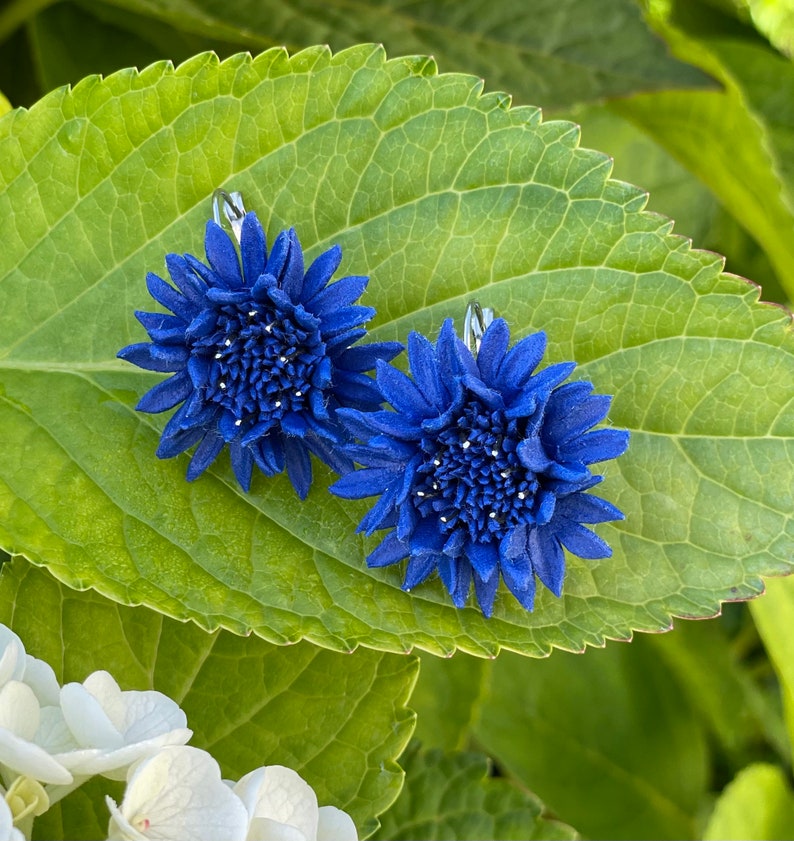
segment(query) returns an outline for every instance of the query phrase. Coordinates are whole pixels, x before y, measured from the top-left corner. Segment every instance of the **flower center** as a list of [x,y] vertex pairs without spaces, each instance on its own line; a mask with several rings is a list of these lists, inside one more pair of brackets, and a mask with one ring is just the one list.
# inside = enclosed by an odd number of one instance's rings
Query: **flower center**
[[317,366],[325,355],[325,346],[320,336],[318,320],[299,306],[292,312],[284,312],[256,302],[237,305],[226,305],[218,309],[215,329],[194,345],[209,356],[211,368],[206,398],[232,411],[239,426],[245,421],[256,423],[275,422],[287,413],[303,411],[311,392],[315,387]]
[[460,527],[467,529],[471,539],[480,542],[499,540],[514,526],[528,519],[527,514],[538,508],[531,518],[538,522],[547,522],[553,512],[544,510],[548,505],[537,475],[520,463],[516,452],[517,446],[525,436],[518,427],[518,420],[505,418],[503,412],[489,409],[476,400],[471,400],[463,409],[457,421],[436,435],[423,439],[422,446],[427,458],[420,468],[414,491],[416,508],[425,516],[434,514],[438,517],[442,531],[448,533]]

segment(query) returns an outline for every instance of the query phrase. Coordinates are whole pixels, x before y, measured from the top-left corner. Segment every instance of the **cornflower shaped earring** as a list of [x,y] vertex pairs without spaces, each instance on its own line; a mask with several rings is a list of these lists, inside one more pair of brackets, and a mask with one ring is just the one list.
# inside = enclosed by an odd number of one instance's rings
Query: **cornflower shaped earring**
[[[199,477],[228,443],[234,473],[243,490],[249,490],[254,463],[268,476],[286,471],[300,498],[307,496],[312,479],[311,452],[340,474],[354,468],[340,447],[350,439],[335,415],[340,406],[368,412],[378,409],[384,401],[374,380],[366,374],[379,361],[389,360],[403,349],[395,342],[355,344],[367,334],[362,325],[376,313],[371,307],[353,305],[367,286],[368,277],[348,276],[328,285],[342,258],[338,245],[322,253],[305,272],[301,246],[294,228],[278,234],[268,255],[264,231],[255,213],[244,213],[240,194],[217,191],[213,199],[214,220],[207,222],[205,241],[207,265],[190,254],[165,256],[173,286],[151,272],[146,280],[150,295],[171,313],[135,312],[152,341],[126,346],[117,355],[143,369],[174,374],[147,391],[135,408],[142,412],[159,413],[181,404],[165,426],[156,454],[162,459],[175,456],[197,445],[187,470],[188,481]],[[220,204],[240,246],[220,227]]]
[[608,427],[591,429],[607,416],[612,397],[592,393],[594,386],[581,380],[562,384],[576,367],[574,362],[555,363],[535,373],[546,349],[546,335],[538,331],[511,347],[507,323],[474,304],[467,309],[464,343],[455,333],[451,319],[445,320],[435,345],[417,332],[409,335],[408,356],[412,378],[382,361],[377,362],[377,384],[395,411],[366,412],[356,408],[340,409],[339,416],[360,442],[346,447],[346,453],[364,468],[346,474],[329,489],[339,497],[357,499],[377,495],[381,496],[357,528],[369,535],[380,529],[392,529],[366,560],[370,567],[384,567],[408,558],[402,589],[411,590],[437,571],[457,608],[466,605],[472,582],[484,616],[491,617],[500,577],[525,609],[533,610],[537,578],[559,598],[565,573],[564,547],[584,559],[609,558],[612,549],[586,525],[624,518],[621,512],[609,502],[587,492],[604,478],[591,472],[589,465],[620,456],[628,446],[629,432]]

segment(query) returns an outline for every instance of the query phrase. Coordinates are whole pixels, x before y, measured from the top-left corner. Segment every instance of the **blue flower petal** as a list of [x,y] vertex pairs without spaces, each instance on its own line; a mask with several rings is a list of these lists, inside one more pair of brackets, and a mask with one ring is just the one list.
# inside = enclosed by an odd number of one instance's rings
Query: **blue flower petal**
[[212,431],[206,434],[194,453],[189,464],[186,476],[188,481],[192,481],[199,477],[215,460],[223,448],[225,442],[222,436]]
[[625,519],[623,513],[616,507],[607,501],[591,494],[575,493],[568,496],[561,498],[557,504],[558,513],[568,519],[581,523],[595,524],[609,521]]
[[557,539],[551,534],[547,526],[529,529],[527,544],[528,552],[534,572],[541,581],[555,596],[560,597],[565,573],[565,561],[564,554]]
[[343,498],[352,499],[361,499],[381,493],[401,477],[401,473],[393,468],[366,468],[346,474],[336,481],[331,487],[334,494]]
[[158,302],[178,316],[186,321],[190,321],[195,316],[197,309],[193,304],[170,285],[157,275],[151,273],[147,274],[146,282],[149,293]]
[[203,300],[207,290],[206,285],[190,270],[187,262],[183,256],[169,253],[166,257],[166,265],[174,284],[193,307],[199,308],[203,306]]
[[143,369],[159,372],[175,372],[184,368],[189,354],[184,347],[161,345],[145,343],[140,343],[127,346],[118,352],[116,356]]
[[266,238],[261,225],[255,213],[249,212],[244,217],[241,229],[241,243],[240,247],[243,276],[248,287],[252,287],[264,272],[267,257]]
[[589,432],[572,441],[566,442],[560,449],[561,454],[570,459],[577,459],[586,465],[600,462],[618,457],[626,451],[629,443],[629,435],[628,431],[618,429],[606,428]]
[[304,272],[303,252],[294,229],[290,229],[288,239],[288,248],[284,268],[279,278],[279,284],[293,302],[297,304],[302,299]]
[[480,543],[476,541],[471,541],[466,548],[466,554],[473,568],[483,581],[487,582],[495,573],[498,578],[499,559],[499,552],[493,543]]
[[498,377],[494,384],[505,390],[518,390],[523,388],[529,381],[534,371],[542,359],[546,349],[546,336],[543,331],[530,335],[521,340],[508,351],[500,365]]
[[328,286],[307,302],[307,309],[316,315],[323,316],[332,314],[358,300],[366,288],[369,278],[362,276],[347,276]]
[[379,359],[376,367],[377,375],[377,383],[384,398],[389,401],[395,409],[411,418],[420,420],[426,417],[436,415],[434,409],[424,398],[422,394],[413,381],[400,371]]
[[365,533],[367,536],[371,536],[375,531],[383,527],[388,518],[395,512],[395,501],[397,494],[397,486],[395,482],[391,487],[387,487],[383,492],[375,506],[369,511],[361,521],[356,531]]
[[510,339],[510,332],[506,321],[500,318],[493,321],[483,336],[476,358],[477,365],[484,382],[497,383],[499,370],[506,354]]
[[364,372],[375,368],[377,361],[381,359],[388,362],[396,356],[403,350],[403,346],[398,342],[377,342],[348,348],[336,357],[336,368],[358,373]]
[[310,302],[326,285],[341,263],[342,257],[342,249],[336,245],[316,258],[307,270],[303,282],[303,295],[305,301]]
[[139,311],[135,311],[135,316],[144,327],[152,340],[157,344],[184,345],[185,320],[177,316],[159,313],[151,313]]
[[373,552],[367,557],[366,562],[369,567],[381,567],[390,565],[403,559],[409,555],[410,550],[407,544],[399,540],[395,532],[389,532],[383,540]]
[[251,482],[254,460],[252,452],[249,448],[241,446],[239,439],[230,442],[230,457],[233,471],[238,482],[245,492],[249,491]]
[[402,589],[408,592],[425,581],[436,568],[438,561],[436,556],[432,554],[418,555],[411,556],[407,565],[404,580],[402,585]]
[[312,472],[309,454],[305,446],[300,440],[293,437],[287,436],[284,441],[284,446],[287,474],[300,499],[305,499],[308,494],[312,478]]
[[477,601],[483,613],[486,618],[491,618],[493,611],[493,607],[500,580],[498,575],[492,576],[489,580],[485,581],[481,579],[475,570],[473,576],[473,580]]
[[560,542],[572,553],[586,559],[599,559],[611,557],[612,553],[611,547],[602,539],[589,529],[577,523],[560,518],[557,535]]
[[424,336],[415,332],[410,332],[408,340],[408,355],[411,372],[415,382],[426,402],[437,409],[442,407],[447,397],[447,393],[443,386],[433,346]]
[[172,408],[186,399],[193,390],[193,386],[187,371],[184,370],[155,385],[139,401],[136,407],[138,411],[150,413],[158,413]]
[[243,282],[237,250],[231,238],[218,224],[211,220],[207,222],[205,237],[205,249],[209,263],[216,275],[227,289],[236,289],[242,286]]

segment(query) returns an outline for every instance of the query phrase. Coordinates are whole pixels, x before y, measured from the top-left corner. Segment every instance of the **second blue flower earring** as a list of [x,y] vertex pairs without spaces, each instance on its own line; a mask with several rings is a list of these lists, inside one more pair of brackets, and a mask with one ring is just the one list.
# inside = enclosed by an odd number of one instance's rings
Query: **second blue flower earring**
[[587,492],[604,478],[591,472],[590,465],[620,456],[628,446],[629,432],[608,427],[591,429],[606,417],[612,398],[594,393],[590,382],[565,382],[576,364],[558,363],[535,372],[545,352],[546,336],[541,332],[528,336],[510,348],[510,332],[504,319],[490,322],[476,304],[467,313],[464,343],[456,334],[451,320],[445,321],[435,345],[419,333],[411,333],[407,347],[412,378],[384,362],[377,362],[377,384],[395,411],[339,410],[347,427],[362,443],[346,447],[347,454],[364,468],[341,477],[330,490],[342,498],[380,497],[358,527],[369,535],[380,529],[392,529],[366,560],[371,567],[384,567],[407,558],[403,589],[411,590],[437,571],[457,608],[466,605],[472,582],[483,614],[491,616],[500,578],[526,610],[533,610],[537,579],[560,597],[565,573],[564,548],[585,559],[610,557],[612,549],[586,525],[624,518],[621,512],[608,502]]
[[[299,497],[306,498],[311,482],[310,452],[341,474],[354,466],[340,448],[349,439],[335,414],[340,406],[367,412],[379,409],[383,399],[374,381],[365,372],[400,352],[403,346],[395,342],[355,344],[367,334],[363,326],[376,312],[370,307],[354,305],[369,282],[365,276],[348,276],[328,285],[343,257],[338,245],[324,252],[304,271],[303,251],[293,228],[278,234],[268,255],[264,231],[256,215],[244,211],[240,195],[217,192],[214,198],[214,219],[207,223],[205,241],[207,264],[190,255],[167,254],[166,263],[174,287],[152,272],[146,278],[149,294],[170,313],[135,312],[152,341],[125,346],[117,355],[143,369],[174,374],[147,391],[136,407],[143,412],[161,412],[180,406],[165,426],[157,453],[160,458],[174,457],[196,445],[186,475],[191,481],[204,472],[228,443],[235,478],[248,491],[255,463],[267,476],[286,470]],[[236,242],[221,226],[221,207],[235,234]]]

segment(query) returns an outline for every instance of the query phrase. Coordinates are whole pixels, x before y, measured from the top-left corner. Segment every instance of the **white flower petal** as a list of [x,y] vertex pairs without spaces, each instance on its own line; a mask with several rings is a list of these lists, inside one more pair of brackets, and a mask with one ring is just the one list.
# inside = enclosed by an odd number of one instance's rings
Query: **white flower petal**
[[0,841],[25,841],[24,836],[20,830],[16,829],[13,825],[13,815],[8,805],[4,799],[0,796]]
[[82,753],[63,758],[64,764],[77,774],[101,774],[112,779],[123,780],[130,765],[170,745],[182,745],[190,739],[192,732],[188,728],[185,714],[174,701],[157,691],[122,691],[111,675],[102,670],[90,675],[82,684],[70,683],[62,688],[60,696],[65,719],[79,746],[84,749]]
[[269,819],[260,817],[252,819],[249,825],[248,834],[245,841],[315,841],[312,839],[307,839],[300,830],[292,826]]
[[32,740],[38,730],[40,721],[40,705],[32,689],[21,681],[9,680],[0,690],[0,728],[5,728],[21,738]]
[[10,680],[20,680],[24,672],[25,660],[25,651],[23,643],[17,635],[4,625],[0,625],[0,672],[0,687]]
[[0,728],[0,764],[6,766],[19,774],[25,774],[43,783],[54,783],[63,785],[72,783],[73,778],[69,771],[46,751],[38,745],[28,740],[20,738],[10,731],[4,728]]
[[72,775],[46,750],[34,741],[38,735],[42,714],[38,700],[30,687],[19,681],[10,680],[0,690],[0,763],[20,774],[26,774],[42,782],[49,783],[67,784],[72,782]]
[[115,749],[121,747],[125,741],[123,735],[110,719],[99,700],[82,685],[78,683],[67,683],[60,689],[60,704],[67,724],[79,746],[86,748],[102,748]]
[[358,841],[357,829],[353,821],[347,813],[333,806],[324,806],[319,808],[319,820],[316,841]]
[[44,661],[26,654],[22,681],[32,688],[42,706],[57,706],[59,702],[60,685],[51,666]]
[[[208,753],[191,747],[166,747],[154,756],[142,761],[131,770],[123,803],[111,819],[111,838],[157,839],[163,841],[245,841],[248,817],[244,806],[237,796],[222,782],[218,763]],[[139,834],[130,836],[130,828]]]
[[130,766],[137,762],[153,756],[165,747],[184,745],[192,736],[191,729],[173,730],[158,737],[124,746],[116,751],[107,751],[100,749],[87,749],[56,757],[75,774],[92,776],[99,774],[113,780],[125,780]]
[[309,841],[314,841],[317,833],[318,819],[318,808],[316,796],[312,788],[293,770],[282,766],[275,765],[262,767],[242,777],[233,790],[244,803],[252,821],[257,817],[294,827]]

